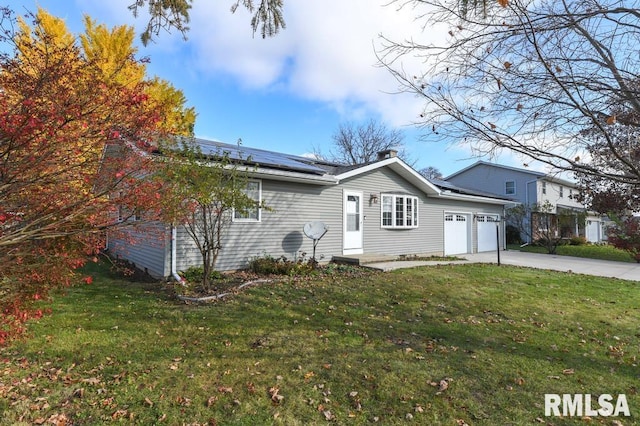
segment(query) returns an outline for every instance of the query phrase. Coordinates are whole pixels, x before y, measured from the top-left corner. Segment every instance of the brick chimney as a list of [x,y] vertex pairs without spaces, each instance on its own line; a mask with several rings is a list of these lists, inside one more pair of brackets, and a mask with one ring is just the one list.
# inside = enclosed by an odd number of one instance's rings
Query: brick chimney
[[377,157],[378,161],[379,161],[390,158],[397,157],[398,151],[393,149],[389,149],[378,152]]

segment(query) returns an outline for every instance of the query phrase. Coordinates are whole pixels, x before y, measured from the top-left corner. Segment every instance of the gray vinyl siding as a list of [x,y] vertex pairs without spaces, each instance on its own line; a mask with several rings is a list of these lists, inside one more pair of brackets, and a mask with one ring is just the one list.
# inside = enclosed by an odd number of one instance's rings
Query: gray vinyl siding
[[[297,259],[304,253],[311,258],[313,247],[312,241],[303,234],[303,224],[312,221],[323,221],[330,229],[317,245],[316,257],[327,261],[341,250],[342,189],[335,185],[329,186],[312,185],[279,181],[262,180],[262,200],[269,209],[263,209],[260,222],[233,222],[228,228],[216,266],[217,270],[229,270],[245,268],[251,258],[267,254],[276,257],[284,256],[288,259]],[[192,241],[184,229],[178,229],[178,270],[184,269],[190,265],[201,263],[200,256]]]
[[[246,268],[251,257],[266,255],[296,259],[305,253],[308,259],[312,253],[312,241],[303,234],[303,224],[312,221],[323,221],[330,229],[317,245],[316,257],[322,261],[330,261],[332,257],[343,253],[343,213],[344,191],[362,192],[363,234],[363,253],[389,255],[442,254],[444,249],[444,216],[447,212],[468,214],[471,220],[476,213],[503,214],[502,206],[469,201],[448,200],[437,197],[429,197],[389,168],[380,168],[343,181],[338,185],[313,185],[280,181],[262,180],[262,200],[269,209],[263,209],[260,222],[233,222],[228,228],[216,266],[217,270],[232,270]],[[148,224],[139,228],[125,230],[119,238],[115,233],[110,234],[109,249],[115,256],[127,259],[140,269],[158,277],[168,277],[171,273],[171,232],[169,226]],[[408,229],[384,229],[381,224],[382,195],[386,193],[410,195],[418,197],[419,227]],[[201,264],[201,256],[183,226],[177,228],[177,271],[184,270],[191,266]],[[477,251],[477,224],[473,219],[471,236],[473,251]],[[372,199],[371,194],[377,196],[377,202]]]
[[[365,254],[386,254],[391,255],[414,254],[437,250],[425,250],[426,234],[425,230],[431,227],[427,220],[427,198],[419,189],[409,183],[400,176],[388,168],[381,168],[370,172],[364,173],[341,183],[341,187],[345,190],[361,191],[363,195],[363,213],[365,217],[364,224],[363,246]],[[398,229],[381,228],[382,195],[385,193],[392,193],[410,195],[418,197],[418,228]],[[377,203],[370,202],[370,194],[376,194],[379,198]]]
[[[522,203],[527,203],[532,204],[537,202],[536,181],[538,177],[536,174],[510,169],[483,164],[479,164],[446,180],[457,186],[491,193],[501,197],[507,197],[518,201]],[[514,180],[516,192],[513,196],[505,194],[505,182]]]
[[167,226],[155,223],[153,224],[142,224],[138,225],[134,228],[126,228],[110,232],[108,240],[108,251],[113,257],[125,259],[134,264],[135,267],[150,274],[155,277],[165,277],[170,275],[170,231]]
[[[428,197],[389,168],[380,168],[343,181],[338,185],[322,186],[278,181],[262,180],[262,201],[271,209],[262,211],[261,222],[234,222],[229,226],[216,267],[219,271],[245,268],[252,257],[267,255],[277,257],[284,256],[289,259],[297,259],[303,252],[309,258],[312,253],[312,241],[303,234],[302,230],[305,223],[312,221],[321,221],[328,225],[329,232],[318,242],[316,256],[319,260],[329,261],[332,257],[343,253],[343,191],[357,191],[363,194],[363,253],[368,254],[406,255],[417,254],[442,254],[444,245],[444,214],[449,211],[473,214],[480,213],[502,214],[502,206]],[[399,193],[419,197],[419,227],[410,229],[386,229],[381,226],[382,193]],[[192,265],[201,264],[200,256],[184,228],[178,228],[178,255],[177,270],[183,270]],[[473,222],[473,250],[477,251],[476,226]],[[371,194],[377,194],[378,202],[370,201]]]
[[[340,186],[348,190],[362,191],[364,199],[364,254],[408,255],[417,254],[425,255],[427,254],[442,255],[444,250],[444,212],[457,212],[468,213],[473,220],[473,214],[483,213],[503,215],[503,205],[486,204],[474,202],[443,199],[436,197],[429,197],[394,172],[387,168],[382,168],[343,182]],[[381,197],[382,193],[401,193],[417,196],[419,200],[419,227],[410,229],[397,229],[381,228]],[[472,229],[473,252],[477,252],[477,223],[472,220]],[[369,202],[370,194],[377,194],[379,199],[377,204]]]

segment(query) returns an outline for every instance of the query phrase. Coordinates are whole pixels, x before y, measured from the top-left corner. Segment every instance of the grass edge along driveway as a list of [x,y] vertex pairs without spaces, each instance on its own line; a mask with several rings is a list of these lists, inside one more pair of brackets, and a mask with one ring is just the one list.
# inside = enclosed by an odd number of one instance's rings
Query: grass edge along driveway
[[157,285],[131,283],[110,275],[105,269],[94,270],[94,284],[75,288],[55,298],[51,315],[29,325],[31,337],[0,351],[0,424],[239,424],[396,424],[467,425],[524,424],[585,424],[583,419],[544,417],[544,394],[594,394],[626,395],[632,418],[591,417],[596,424],[634,424],[640,411],[637,393],[640,304],[636,283],[540,270],[489,265],[435,266],[355,277],[338,277],[284,282],[252,288],[221,303],[199,306],[179,304]]

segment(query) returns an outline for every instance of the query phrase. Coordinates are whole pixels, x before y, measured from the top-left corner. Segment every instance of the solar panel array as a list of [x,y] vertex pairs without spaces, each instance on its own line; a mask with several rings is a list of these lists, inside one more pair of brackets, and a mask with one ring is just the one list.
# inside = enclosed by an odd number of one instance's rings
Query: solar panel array
[[228,155],[230,159],[239,161],[249,164],[254,164],[261,167],[273,168],[294,171],[317,174],[325,174],[326,170],[316,165],[316,161],[308,158],[253,148],[196,138],[193,142],[199,147],[204,155],[216,157],[214,156]]

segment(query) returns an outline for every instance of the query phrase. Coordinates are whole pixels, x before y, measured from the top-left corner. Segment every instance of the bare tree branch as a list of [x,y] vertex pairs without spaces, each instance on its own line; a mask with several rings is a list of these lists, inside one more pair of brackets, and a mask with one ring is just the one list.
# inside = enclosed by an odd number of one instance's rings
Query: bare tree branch
[[[401,90],[424,98],[425,108],[415,123],[425,130],[425,137],[470,144],[479,155],[492,155],[506,148],[561,170],[597,176],[625,184],[640,185],[640,164],[629,159],[611,133],[612,105],[624,105],[627,111],[640,112],[640,91],[635,83],[640,64],[636,49],[640,42],[639,3],[618,0],[509,1],[506,8],[495,8],[485,16],[462,13],[456,1],[441,0],[401,1],[403,6],[413,6],[424,21],[425,28],[444,22],[449,23],[449,38],[442,44],[428,44],[412,40],[398,41],[386,39],[378,57],[399,82]],[[617,160],[618,168],[603,168],[591,163],[590,149],[594,142],[593,131]],[[423,68],[407,70],[417,56],[423,62]],[[637,127],[639,123],[631,121],[628,125]],[[584,137],[587,129],[591,131],[590,137]]]

